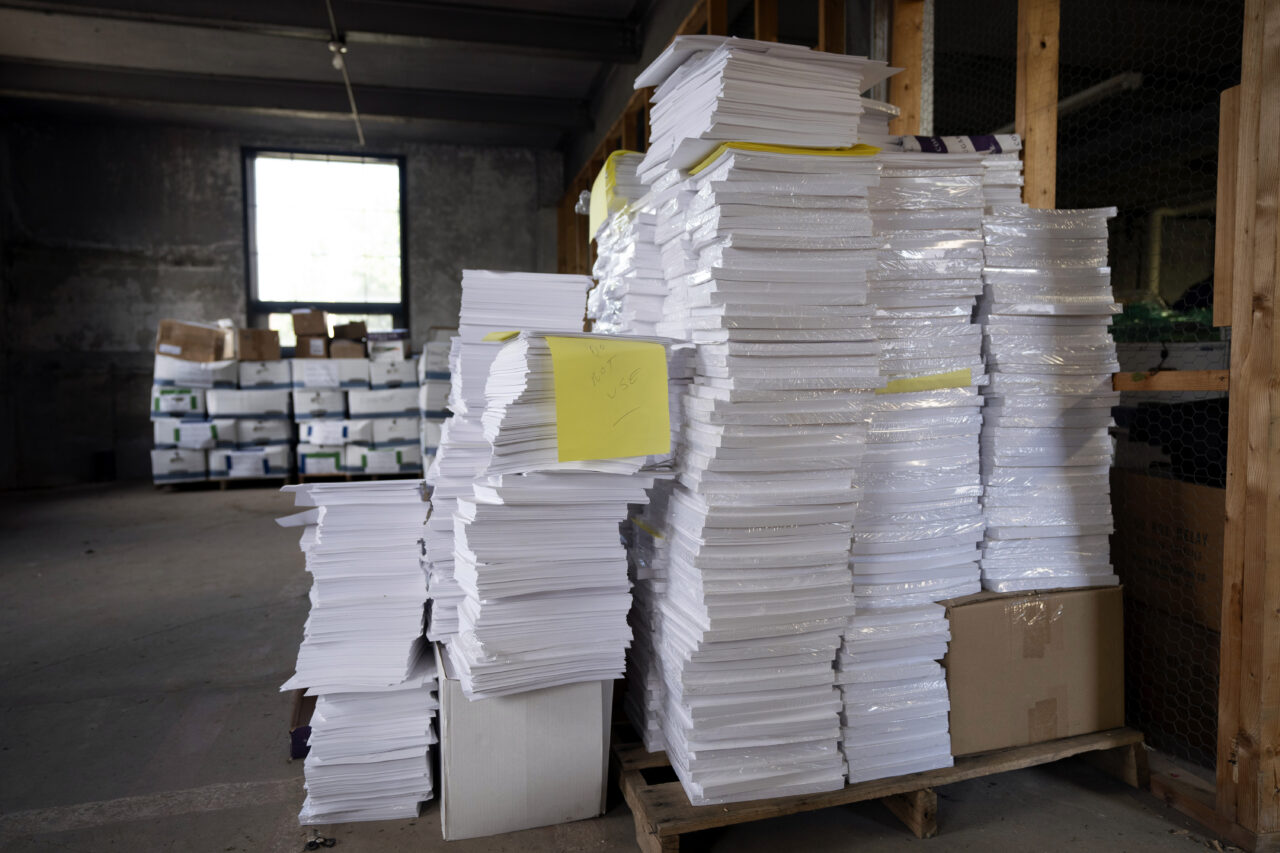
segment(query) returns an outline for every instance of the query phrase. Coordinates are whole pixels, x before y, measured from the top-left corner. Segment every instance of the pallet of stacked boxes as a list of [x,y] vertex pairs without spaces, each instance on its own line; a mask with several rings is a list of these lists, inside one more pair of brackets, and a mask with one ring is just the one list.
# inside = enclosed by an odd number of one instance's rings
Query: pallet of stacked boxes
[[420,446],[425,465],[430,465],[440,443],[442,423],[452,414],[446,409],[450,388],[450,377],[449,356],[451,345],[450,339],[428,341],[418,361],[418,393],[420,420]]
[[373,440],[370,446],[347,444],[344,455],[344,470],[348,473],[376,474],[405,473],[421,474],[422,468],[422,456],[419,444],[418,388],[411,385],[407,387],[373,389],[349,392],[349,406],[351,418],[373,420]]
[[[212,389],[207,394],[210,418],[234,419],[236,439],[234,448],[219,447],[209,452],[209,480],[287,478],[293,469],[289,424],[291,406],[290,393],[288,389],[251,387],[239,389]],[[263,424],[273,424],[274,428],[263,429]]]
[[349,389],[368,389],[368,359],[362,358],[323,359],[304,357],[292,359],[292,373],[294,416],[299,428],[298,465],[299,473],[307,476],[342,473],[342,460],[347,428],[347,397]]
[[209,450],[219,442],[234,442],[234,424],[229,429],[225,421],[215,424],[209,421],[206,394],[210,389],[236,387],[235,341],[233,330],[225,325],[192,323],[164,319],[158,327],[150,408],[155,440],[152,455],[153,481],[158,484],[207,480]]

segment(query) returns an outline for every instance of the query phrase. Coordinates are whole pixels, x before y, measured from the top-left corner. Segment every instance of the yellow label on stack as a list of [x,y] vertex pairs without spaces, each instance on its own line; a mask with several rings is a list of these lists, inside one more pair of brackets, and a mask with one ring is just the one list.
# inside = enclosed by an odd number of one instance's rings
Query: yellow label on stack
[[970,369],[966,368],[946,373],[892,380],[884,388],[875,390],[877,394],[904,393],[966,387],[970,386],[972,381]]
[[670,452],[670,427],[666,351],[661,343],[592,337],[547,337],[553,364],[559,462],[619,458]]
[[482,340],[486,342],[501,342],[509,340],[517,336],[520,333],[517,331],[494,331],[486,334]]
[[829,148],[807,147],[739,141],[731,141],[720,144],[710,155],[688,170],[690,175],[696,175],[708,167],[727,151],[732,150],[789,154],[794,155],[817,156],[859,157],[871,156],[879,152],[879,148],[862,143],[850,147],[838,148]]

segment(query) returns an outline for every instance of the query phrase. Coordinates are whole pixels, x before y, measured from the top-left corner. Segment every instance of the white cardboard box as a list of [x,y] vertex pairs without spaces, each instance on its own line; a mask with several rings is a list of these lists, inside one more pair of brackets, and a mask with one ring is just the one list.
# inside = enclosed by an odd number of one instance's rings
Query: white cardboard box
[[255,478],[285,476],[290,472],[292,459],[289,446],[272,445],[263,447],[241,450],[229,450],[217,449],[209,451],[209,479],[224,479]]
[[343,447],[323,446],[305,443],[300,443],[297,447],[298,469],[299,474],[312,475],[337,474],[343,473]]
[[237,381],[237,367],[235,361],[203,362],[194,362],[156,353],[154,364],[154,385],[178,385],[195,388],[236,387]]
[[417,387],[374,390],[351,390],[348,399],[351,417],[373,417],[418,416]]
[[217,447],[233,447],[237,440],[237,425],[235,419],[218,419],[203,421],[195,421],[176,418],[159,418],[153,420],[154,444],[157,448],[176,448],[202,450]]
[[249,419],[236,419],[236,444],[239,449],[265,445],[287,445],[293,443],[293,426],[287,419]]
[[420,445],[424,458],[435,456],[441,439],[441,421],[423,418],[420,423]]
[[207,398],[205,389],[180,386],[168,386],[152,385],[150,412],[152,418],[171,418],[204,419],[207,409]]
[[374,446],[378,448],[408,444],[416,445],[420,443],[420,418],[416,415],[410,416],[386,418],[377,418],[367,422],[372,424],[372,441]]
[[238,375],[239,385],[241,389],[252,388],[287,389],[292,388],[292,373],[290,361],[284,359],[272,361],[238,361]]
[[177,448],[151,450],[151,457],[154,483],[161,483],[201,481],[207,479],[208,466],[207,455],[209,451]]
[[206,395],[210,417],[223,417],[265,419],[288,419],[290,411],[290,391],[281,389],[211,389]]
[[370,389],[378,389],[416,386],[418,383],[417,358],[410,358],[403,360],[386,360],[370,361],[369,366]]
[[449,356],[452,343],[448,338],[444,340],[430,341],[425,346],[419,360],[419,381],[430,379],[441,379],[448,380],[449,369]]
[[370,359],[374,361],[389,360],[397,361],[406,359],[409,354],[409,341],[404,339],[388,340],[372,340],[367,341],[367,349]]
[[441,824],[445,840],[480,837],[595,817],[604,812],[613,681],[587,682],[474,701],[467,699],[448,661],[436,646],[440,673]]
[[376,449],[366,446],[351,444],[344,446],[343,469],[345,473],[416,473],[422,471],[422,457],[420,449],[416,444],[405,445],[382,449]]
[[337,389],[368,388],[370,383],[369,360],[361,358],[327,359],[302,358],[292,360],[291,372],[293,388],[328,389]]
[[449,380],[428,379],[419,387],[418,406],[424,417],[439,418],[445,417],[448,413],[446,409],[450,392],[450,384]]
[[348,392],[342,390],[296,389],[292,391],[295,419],[300,422],[312,418],[342,419],[346,416],[347,396]]
[[374,433],[372,420],[357,420],[319,418],[299,423],[300,442],[332,448],[340,448],[348,443],[359,444],[372,442]]

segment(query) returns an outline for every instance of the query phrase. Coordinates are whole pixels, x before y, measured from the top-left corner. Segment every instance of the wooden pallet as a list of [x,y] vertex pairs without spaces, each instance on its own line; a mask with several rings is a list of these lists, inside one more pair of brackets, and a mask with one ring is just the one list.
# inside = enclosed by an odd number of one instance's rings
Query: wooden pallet
[[274,475],[273,476],[237,478],[209,479],[196,481],[186,481],[170,483],[157,483],[153,485],[157,491],[170,492],[212,490],[226,491],[230,488],[252,488],[265,487],[278,488],[293,481],[290,475]]
[[937,834],[937,786],[1049,763],[1075,755],[1085,755],[1100,768],[1137,788],[1148,785],[1147,759],[1142,734],[1134,729],[1122,728],[957,758],[954,767],[848,785],[837,791],[721,805],[693,806],[679,781],[650,781],[651,777],[672,775],[665,753],[648,753],[640,743],[614,741],[612,761],[619,787],[634,816],[637,841],[642,853],[679,853],[680,837],[689,833],[870,800],[879,800],[919,838],[929,838]]

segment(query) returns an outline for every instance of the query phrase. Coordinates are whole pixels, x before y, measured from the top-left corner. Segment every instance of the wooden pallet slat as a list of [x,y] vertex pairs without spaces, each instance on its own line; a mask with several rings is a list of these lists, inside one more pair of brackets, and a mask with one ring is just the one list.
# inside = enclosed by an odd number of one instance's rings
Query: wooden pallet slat
[[1227,391],[1229,387],[1229,370],[1164,370],[1148,372],[1124,372],[1113,375],[1113,390],[1118,391]]

